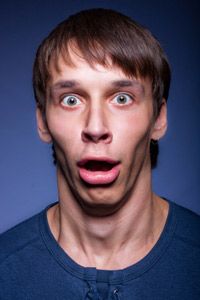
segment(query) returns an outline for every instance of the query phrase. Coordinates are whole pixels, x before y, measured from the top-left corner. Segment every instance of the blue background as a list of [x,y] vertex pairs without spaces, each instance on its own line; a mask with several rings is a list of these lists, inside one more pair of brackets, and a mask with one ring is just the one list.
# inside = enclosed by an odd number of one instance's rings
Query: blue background
[[166,52],[170,61],[173,73],[171,89],[169,100],[169,125],[167,134],[160,144],[159,165],[153,174],[153,182],[154,190],[159,194],[200,213],[200,202],[199,198],[200,190],[199,178],[200,166],[200,143],[199,139],[200,125],[199,119],[200,111],[200,99],[199,94],[200,80],[199,71],[200,67],[199,60],[200,47],[199,40],[200,29],[199,14],[199,1],[192,0],[188,1],[144,1],[140,0],[126,1],[50,1],[11,1],[7,1],[1,1],[0,8],[0,113],[0,179],[1,191],[0,214],[0,231],[3,231],[30,216],[38,212],[48,204],[57,200],[55,168],[52,163],[51,150],[50,146],[40,142],[36,131],[35,114],[35,106],[31,83],[32,73],[32,66],[36,49],[43,38],[52,30],[54,26],[69,15],[79,10],[94,7],[104,7],[116,9],[134,18],[142,24],[148,27],[160,41]]

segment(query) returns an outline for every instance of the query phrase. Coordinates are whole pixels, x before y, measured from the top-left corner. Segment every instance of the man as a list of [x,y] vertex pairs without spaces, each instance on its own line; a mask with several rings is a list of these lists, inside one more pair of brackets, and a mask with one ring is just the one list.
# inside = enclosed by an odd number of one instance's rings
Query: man
[[167,111],[166,104],[170,81],[170,69],[165,55],[159,44],[150,32],[125,16],[110,10],[94,9],[77,13],[58,25],[42,43],[38,50],[34,66],[33,82],[37,106],[37,121],[40,138],[45,142],[52,143],[57,169],[59,203],[54,203],[42,212],[5,233],[1,236],[0,271],[0,299],[172,299],[200,299],[200,240],[199,235],[200,221],[197,215],[154,194],[151,185],[151,168],[156,164],[157,142],[165,133],[167,126]]

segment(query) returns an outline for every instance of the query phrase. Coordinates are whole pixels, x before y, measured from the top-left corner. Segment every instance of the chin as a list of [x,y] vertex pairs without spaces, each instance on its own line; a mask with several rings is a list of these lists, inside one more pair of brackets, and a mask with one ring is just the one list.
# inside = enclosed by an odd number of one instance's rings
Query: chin
[[106,217],[110,216],[114,214],[120,209],[121,205],[114,203],[94,203],[82,201],[80,204],[84,213],[90,216],[95,217]]
[[79,195],[79,203],[83,211],[88,215],[99,217],[108,216],[112,215],[118,211],[122,206],[125,201],[121,198],[119,198],[119,193],[113,193],[113,191],[107,192],[109,191],[105,191],[105,187],[104,189],[100,189],[92,190],[88,191],[87,195]]

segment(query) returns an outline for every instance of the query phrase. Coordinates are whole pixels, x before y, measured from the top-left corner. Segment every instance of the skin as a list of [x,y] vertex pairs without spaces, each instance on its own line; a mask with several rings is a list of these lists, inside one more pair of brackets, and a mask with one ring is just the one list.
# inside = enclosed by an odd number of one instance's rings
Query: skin
[[[164,227],[168,212],[168,204],[152,192],[151,181],[151,171],[149,145],[152,138],[158,140],[164,135],[167,126],[166,105],[164,100],[158,117],[154,119],[151,84],[148,79],[137,78],[129,78],[118,68],[112,65],[106,68],[97,64],[93,68],[77,54],[70,52],[74,65],[70,67],[60,56],[59,65],[59,72],[51,65],[51,79],[48,85],[45,115],[45,119],[38,107],[37,112],[38,131],[42,140],[49,143],[53,141],[58,161],[57,170],[59,204],[48,210],[48,222],[53,235],[60,245],[73,260],[85,267],[96,267],[100,269],[122,269],[140,260],[150,251],[157,241]],[[88,185],[80,179],[77,162],[86,157],[98,158],[108,157],[119,162],[119,175],[110,185]],[[75,99],[75,105],[69,105],[70,95]],[[119,102],[119,95],[123,97],[124,103]]]

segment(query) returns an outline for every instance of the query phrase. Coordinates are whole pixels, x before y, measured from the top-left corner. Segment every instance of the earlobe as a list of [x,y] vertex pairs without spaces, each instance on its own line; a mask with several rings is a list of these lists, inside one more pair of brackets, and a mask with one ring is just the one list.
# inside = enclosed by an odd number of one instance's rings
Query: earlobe
[[164,98],[160,109],[159,115],[158,115],[153,127],[152,133],[152,137],[150,137],[154,140],[158,140],[163,137],[167,129],[167,107],[165,99]]
[[51,135],[50,133],[42,112],[40,108],[37,107],[36,112],[36,116],[38,132],[39,135],[41,140],[47,143],[51,143],[52,141]]

